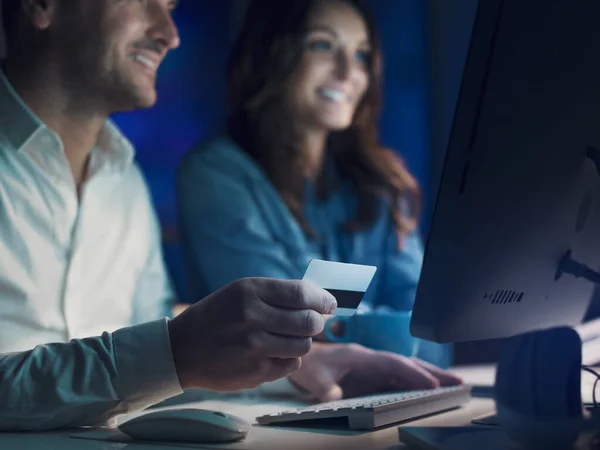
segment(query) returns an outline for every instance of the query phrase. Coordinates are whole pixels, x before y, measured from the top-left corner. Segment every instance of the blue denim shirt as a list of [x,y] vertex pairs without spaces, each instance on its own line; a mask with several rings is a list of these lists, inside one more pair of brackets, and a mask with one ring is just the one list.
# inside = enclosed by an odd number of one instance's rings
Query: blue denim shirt
[[[311,239],[306,235],[275,188],[255,161],[234,142],[225,136],[204,143],[184,157],[177,176],[181,235],[189,276],[192,298],[201,298],[235,280],[244,277],[267,277],[283,279],[300,279],[312,258],[376,266],[378,270],[361,304],[360,309],[384,309],[411,311],[413,306],[423,258],[423,245],[418,233],[414,232],[405,239],[402,250],[398,250],[397,235],[383,200],[380,213],[374,224],[363,230],[350,232],[342,231],[341,225],[355,216],[356,198],[351,185],[344,185],[326,200],[318,200],[310,185],[306,186],[305,217],[319,239]],[[420,343],[421,357],[446,367],[450,356],[447,346]]]

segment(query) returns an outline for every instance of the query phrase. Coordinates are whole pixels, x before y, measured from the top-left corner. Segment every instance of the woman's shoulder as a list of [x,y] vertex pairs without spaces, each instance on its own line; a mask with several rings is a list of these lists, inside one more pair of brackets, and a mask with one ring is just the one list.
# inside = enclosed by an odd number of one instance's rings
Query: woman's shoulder
[[263,175],[262,172],[256,163],[233,139],[226,135],[220,135],[202,141],[192,148],[182,159],[180,163],[178,172],[179,176],[218,175],[226,177],[238,177],[262,179]]

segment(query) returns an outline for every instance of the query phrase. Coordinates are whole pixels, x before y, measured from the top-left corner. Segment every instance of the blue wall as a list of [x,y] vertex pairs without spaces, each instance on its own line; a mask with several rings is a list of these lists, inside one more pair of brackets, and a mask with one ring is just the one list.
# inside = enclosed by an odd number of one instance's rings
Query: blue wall
[[429,94],[426,28],[426,12],[425,3],[421,0],[373,0],[371,3],[381,34],[384,58],[384,108],[381,123],[381,136],[383,144],[395,149],[400,155],[419,182],[423,190],[425,212],[420,227],[426,232],[428,227],[426,221],[428,214],[430,194],[428,190],[429,186]]
[[[175,20],[180,29],[182,45],[167,58],[160,70],[158,84],[159,102],[150,110],[118,115],[114,119],[137,147],[137,158],[147,178],[163,227],[168,232],[175,228],[176,218],[174,176],[177,164],[182,155],[197,142],[211,134],[220,124],[225,113],[223,76],[226,57],[234,35],[237,12],[233,10],[234,1],[218,2],[211,0],[183,0],[175,13]],[[426,231],[431,194],[429,190],[429,94],[426,28],[426,4],[421,0],[371,0],[372,6],[381,30],[385,59],[384,75],[385,93],[381,135],[384,144],[398,150],[423,187],[426,210],[422,227]],[[176,242],[167,242],[165,246],[167,262],[182,299],[187,298],[181,261]]]

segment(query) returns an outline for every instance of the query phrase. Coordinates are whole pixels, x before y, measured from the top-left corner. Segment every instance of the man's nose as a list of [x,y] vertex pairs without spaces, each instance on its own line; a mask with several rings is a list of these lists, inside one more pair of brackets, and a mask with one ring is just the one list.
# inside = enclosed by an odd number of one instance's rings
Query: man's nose
[[161,43],[166,50],[172,50],[177,48],[180,44],[180,37],[177,27],[174,22],[169,9],[161,5],[156,5],[150,12],[152,20],[152,27],[149,34],[149,37],[156,41]]

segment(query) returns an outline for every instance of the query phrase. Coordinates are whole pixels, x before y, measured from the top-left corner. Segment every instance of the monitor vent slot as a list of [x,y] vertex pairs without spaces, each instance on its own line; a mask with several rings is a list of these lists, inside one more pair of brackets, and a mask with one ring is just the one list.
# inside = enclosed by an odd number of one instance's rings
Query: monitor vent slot
[[484,295],[484,299],[488,300],[493,304],[519,303],[523,300],[524,292],[519,292],[511,290],[503,289],[498,289],[493,293],[489,293]]

